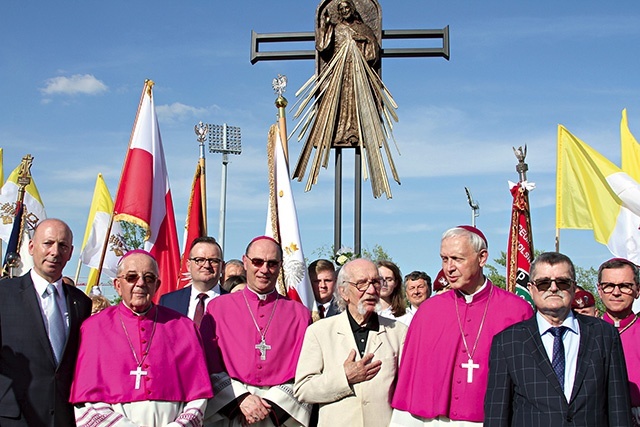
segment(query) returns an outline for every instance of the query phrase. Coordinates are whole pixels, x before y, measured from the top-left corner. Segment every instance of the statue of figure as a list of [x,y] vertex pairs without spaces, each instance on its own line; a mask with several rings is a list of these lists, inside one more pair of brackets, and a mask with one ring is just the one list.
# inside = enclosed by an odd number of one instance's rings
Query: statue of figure
[[[370,27],[364,23],[354,4],[351,0],[340,0],[337,5],[337,23],[330,15],[329,8],[325,8],[316,32],[316,49],[320,54],[322,61],[320,66],[324,69],[337,53],[342,53],[341,49],[348,43],[354,43],[368,64],[373,67],[378,65],[380,53],[380,45],[378,40]],[[340,98],[340,109],[333,142],[333,146],[343,146],[354,147],[358,145],[359,137],[359,132],[357,120],[355,88],[354,87],[354,68],[352,63],[354,59],[351,55],[347,54],[344,60]]]
[[[317,9],[316,26],[316,49],[318,53],[317,73],[297,92],[296,97],[303,93],[303,99],[295,114],[296,118],[306,111],[294,132],[300,127],[299,140],[309,133],[293,175],[300,181],[304,175],[312,150],[316,149],[306,188],[306,192],[316,183],[320,164],[327,168],[330,149],[336,147],[359,148],[363,154],[363,164],[367,163],[368,169],[363,167],[365,179],[371,177],[374,198],[385,192],[389,199],[391,195],[381,149],[385,150],[394,179],[399,181],[387,142],[392,130],[391,119],[398,120],[394,110],[397,106],[379,77],[381,45],[381,26],[380,9],[376,0],[323,0]],[[361,16],[356,4],[367,10]]]

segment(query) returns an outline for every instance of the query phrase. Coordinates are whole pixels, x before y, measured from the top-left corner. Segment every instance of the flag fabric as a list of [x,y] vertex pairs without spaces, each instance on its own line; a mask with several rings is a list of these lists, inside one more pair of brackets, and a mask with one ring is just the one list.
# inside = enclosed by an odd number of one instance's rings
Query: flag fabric
[[142,227],[146,232],[146,240],[143,248],[150,252],[158,262],[161,284],[154,298],[157,303],[161,295],[177,289],[180,261],[176,224],[167,170],[155,108],[152,90],[154,82],[147,80],[145,84],[130,141],[114,206],[114,219],[132,222]]
[[[28,249],[28,244],[38,223],[46,218],[46,212],[33,177],[30,178],[30,183],[26,185],[22,204],[18,199],[19,187],[18,180],[22,164],[13,170],[0,190],[0,239],[7,243],[7,253],[16,252],[20,254],[21,261],[19,266],[13,270],[13,275],[21,275],[33,267],[33,261]],[[19,234],[21,235],[20,244],[17,247]],[[13,233],[13,242],[10,241]]]
[[103,178],[102,174],[98,174],[86,227],[80,255],[81,262],[92,269],[86,284],[85,293],[90,294],[92,288],[98,284],[98,271],[107,233],[109,232],[108,245],[102,265],[102,274],[112,279],[116,276],[117,264],[121,256],[125,253],[127,249],[124,243],[123,234],[119,222],[112,222],[110,233],[109,228],[114,205],[109,191]]
[[513,197],[512,211],[507,250],[506,268],[507,290],[516,294],[523,298],[533,305],[533,301],[528,291],[528,287],[530,268],[533,256],[533,240],[531,230],[530,210],[529,199],[529,192],[536,187],[535,185],[526,181],[522,181],[518,183],[509,182],[510,186],[510,191]]
[[20,254],[20,261],[18,265],[12,269],[10,273],[14,276],[20,276],[24,274],[33,267],[33,260],[28,250],[28,244],[31,236],[25,224],[24,208],[24,204],[17,200],[16,204],[17,208],[14,219],[12,231],[8,241],[5,256],[3,262],[3,267],[7,267],[7,263],[9,254],[16,253]]
[[197,238],[206,235],[202,204],[204,199],[202,193],[201,180],[203,179],[201,166],[198,164],[195,172],[187,213],[183,242],[183,252],[181,262],[178,288],[182,288],[191,282],[191,277],[187,265],[191,244]]
[[265,234],[280,242],[283,250],[283,277],[284,291],[289,298],[300,302],[313,312],[317,312],[315,301],[303,253],[294,198],[292,193],[289,173],[279,132],[277,125],[272,125],[269,131],[268,144],[268,152],[270,195]]
[[621,169],[637,182],[640,182],[640,146],[631,132],[629,128],[626,108],[622,112],[622,116],[620,128],[621,142]]
[[3,160],[3,148],[0,148],[0,186],[4,185],[4,179]]
[[606,245],[614,256],[628,259],[636,263],[640,262],[640,185],[627,174],[598,152],[570,133],[560,124],[558,130],[556,211],[556,228],[581,229],[592,229],[596,241]]
[[[0,191],[0,239],[5,242],[8,242],[12,231],[15,215],[17,211],[17,204],[19,187],[18,182],[18,177],[20,170],[20,164],[11,173]],[[25,188],[24,201],[23,199],[25,227],[30,235],[31,235],[37,224],[46,218],[46,212],[41,198],[33,178],[31,178],[30,182]]]

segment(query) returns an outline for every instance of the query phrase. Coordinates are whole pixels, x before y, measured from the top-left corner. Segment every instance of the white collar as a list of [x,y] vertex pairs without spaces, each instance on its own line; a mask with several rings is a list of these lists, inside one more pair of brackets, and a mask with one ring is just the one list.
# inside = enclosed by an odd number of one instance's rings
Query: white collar
[[30,276],[34,285],[36,291],[41,298],[46,291],[49,283],[52,283],[56,288],[60,296],[64,295],[63,293],[62,280],[62,276],[54,282],[50,282],[45,279],[38,274],[34,269],[30,269]]

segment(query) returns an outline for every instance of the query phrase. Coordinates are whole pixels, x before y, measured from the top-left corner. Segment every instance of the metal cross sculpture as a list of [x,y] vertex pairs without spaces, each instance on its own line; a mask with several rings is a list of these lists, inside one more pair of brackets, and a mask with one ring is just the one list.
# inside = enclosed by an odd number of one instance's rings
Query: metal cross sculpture
[[[382,58],[403,57],[442,57],[449,60],[449,28],[434,30],[382,30],[381,8],[377,0],[321,0],[316,10],[315,32],[258,34],[253,30],[251,46],[251,64],[266,60],[316,59],[316,73],[296,95],[303,94],[295,117],[301,117],[299,124],[300,139],[307,138],[292,177],[302,180],[315,148],[305,191],[309,191],[316,181],[320,166],[327,168],[331,148],[335,150],[335,185],[334,248],[341,248],[342,186],[342,148],[355,148],[355,202],[354,250],[360,254],[361,230],[361,184],[363,168],[365,180],[370,177],[374,198],[384,194],[391,199],[391,191],[382,153],[384,152],[394,180],[400,182],[388,144],[391,135],[392,120],[397,120],[393,98],[380,79]],[[386,39],[442,39],[442,47],[384,49],[381,42]],[[304,42],[315,41],[316,50],[276,51],[260,51],[261,43]]]

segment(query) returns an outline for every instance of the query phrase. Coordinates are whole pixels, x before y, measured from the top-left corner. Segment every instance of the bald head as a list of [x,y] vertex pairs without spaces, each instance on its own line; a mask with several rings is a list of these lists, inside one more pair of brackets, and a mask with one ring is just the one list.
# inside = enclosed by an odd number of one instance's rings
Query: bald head
[[47,219],[39,223],[35,230],[33,237],[29,243],[29,254],[33,257],[34,267],[34,271],[49,282],[54,282],[62,277],[62,271],[71,257],[73,250],[73,235],[71,230],[67,224],[60,219]]

